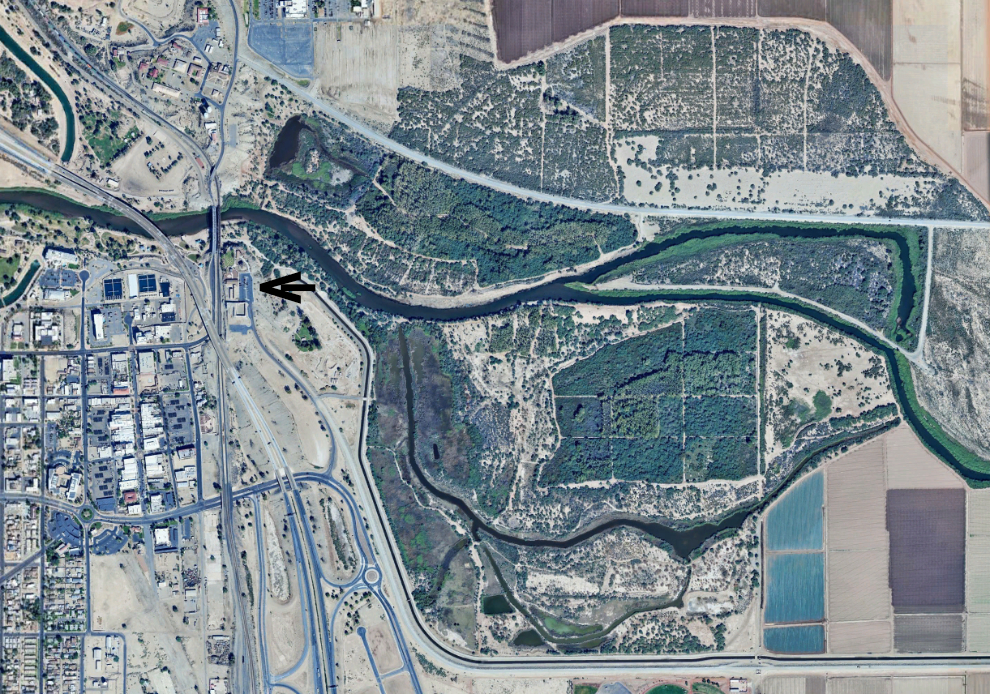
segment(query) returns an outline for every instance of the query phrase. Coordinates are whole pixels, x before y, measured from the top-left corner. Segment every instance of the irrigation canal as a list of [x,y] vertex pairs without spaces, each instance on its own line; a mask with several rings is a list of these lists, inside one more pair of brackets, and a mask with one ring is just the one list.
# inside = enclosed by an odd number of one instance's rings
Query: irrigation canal
[[74,149],[76,134],[74,113],[71,105],[65,93],[55,79],[0,26],[0,43],[13,53],[16,58],[20,61],[44,83],[54,94],[64,113],[66,128],[66,139],[61,156],[61,162],[67,162],[71,159]]

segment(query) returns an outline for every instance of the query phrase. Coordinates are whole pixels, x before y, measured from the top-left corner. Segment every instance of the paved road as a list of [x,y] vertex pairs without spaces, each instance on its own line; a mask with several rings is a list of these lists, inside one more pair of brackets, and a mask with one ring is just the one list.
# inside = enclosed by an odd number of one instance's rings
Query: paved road
[[40,550],[26,558],[17,564],[12,568],[8,566],[3,567],[5,572],[0,577],[0,584],[5,582],[27,567],[37,562],[44,550]]
[[[571,675],[640,672],[748,672],[767,664],[811,670],[816,668],[885,667],[910,665],[915,668],[957,669],[990,663],[990,659],[961,654],[954,656],[897,656],[868,659],[819,657],[770,658],[746,655],[648,656],[585,656],[563,659],[558,657],[507,658],[475,657],[454,653],[436,641],[422,625],[399,575],[405,570],[397,559],[380,568],[372,554],[362,556],[365,566],[376,569],[376,578],[363,571],[358,577],[382,603],[390,622],[394,624],[404,662],[412,663],[403,632],[440,663],[455,670],[481,674],[501,673],[506,676]],[[160,244],[189,287],[194,301],[206,323],[208,336],[237,393],[244,403],[276,473],[276,483],[286,495],[305,476],[291,474],[279,446],[233,365],[212,319],[219,311],[211,310],[186,261],[147,217],[68,170],[4,134],[0,138],[0,147],[17,159],[94,196],[140,224]],[[403,147],[327,106],[316,104],[322,110],[387,148],[442,171],[500,190],[536,199],[602,211],[629,213],[660,212],[674,216],[840,223],[861,222],[888,224],[918,223],[918,220],[859,218],[829,216],[747,213],[713,213],[707,210],[661,210],[612,205],[598,205],[529,191],[452,167]],[[362,519],[354,508],[357,503],[348,490],[328,476],[325,482],[344,495],[355,518],[355,529],[364,536],[356,543],[359,552],[373,545],[361,521],[374,519],[374,536],[388,538],[390,530],[372,515]],[[388,577],[393,595],[408,597],[401,609],[393,610],[383,593],[382,574]],[[373,484],[358,485],[365,507],[380,511]],[[984,223],[960,223],[944,220],[922,220],[922,223],[987,229]],[[340,448],[355,470],[364,470],[358,455],[354,455],[344,444]],[[282,83],[301,98],[312,99],[291,81]],[[318,398],[313,401],[327,421],[334,422]],[[294,545],[300,553],[299,538],[294,532]],[[370,350],[365,363],[372,365]],[[205,508],[210,501],[202,501],[200,508]],[[350,587],[359,591],[359,582]],[[316,629],[327,633],[325,625]],[[227,504],[235,497],[232,491]]]
[[840,224],[909,225],[930,225],[960,228],[990,229],[990,222],[982,222],[903,217],[899,218],[815,213],[789,213],[753,212],[687,207],[674,208],[653,206],[639,206],[591,202],[524,188],[457,167],[410,148],[369,127],[359,120],[315,97],[306,89],[254,54],[241,55],[241,62],[263,75],[276,80],[293,94],[325,114],[387,150],[452,176],[496,190],[538,201],[601,212],[636,215],[659,215],[671,217]]
[[[53,20],[49,12],[39,7],[31,0],[30,5],[34,13],[43,19],[48,28],[63,48],[63,57],[79,72],[107,90],[116,98],[127,103],[156,125],[169,132],[180,148],[184,149],[193,162],[198,159],[205,164],[209,161],[204,151],[194,140],[144,103],[135,98],[112,79],[93,67],[91,60],[65,35]],[[208,194],[207,180],[205,170],[197,166],[196,170],[201,190]]]

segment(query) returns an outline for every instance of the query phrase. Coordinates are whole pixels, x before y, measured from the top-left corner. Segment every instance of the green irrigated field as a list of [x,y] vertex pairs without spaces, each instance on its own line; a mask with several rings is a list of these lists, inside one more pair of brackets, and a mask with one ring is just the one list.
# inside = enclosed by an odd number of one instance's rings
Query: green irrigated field
[[0,257],[0,280],[5,288],[10,286],[14,283],[17,271],[20,264],[20,254],[14,254],[9,257]]
[[121,115],[119,111],[111,111],[108,119],[105,114],[99,114],[92,112],[85,113],[81,118],[88,142],[94,154],[102,165],[106,166],[125,153],[141,134],[140,130],[135,126],[130,127],[126,132],[122,132],[120,121]]
[[689,315],[684,322],[607,346],[557,373],[553,378],[556,417],[563,439],[553,458],[544,471],[542,480],[553,485],[611,478],[666,483],[712,479],[739,479],[757,473],[757,410],[755,369],[756,317],[754,310],[704,307]]

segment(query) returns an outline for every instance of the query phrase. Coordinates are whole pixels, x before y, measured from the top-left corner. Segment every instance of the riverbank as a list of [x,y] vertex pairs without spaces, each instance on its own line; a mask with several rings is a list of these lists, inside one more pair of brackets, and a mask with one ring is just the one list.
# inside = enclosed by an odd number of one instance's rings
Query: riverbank
[[[356,280],[300,225],[271,212],[232,205],[224,220],[245,221],[269,228],[289,243],[283,263],[292,266],[298,264],[300,250],[362,310],[385,313],[411,320],[455,321],[493,314],[526,302],[541,301],[584,302],[618,305],[630,305],[654,301],[720,301],[764,304],[793,311],[847,334],[883,354],[887,362],[896,398],[905,418],[928,448],[958,471],[971,486],[990,486],[990,462],[974,454],[953,439],[937,421],[920,406],[916,395],[910,364],[901,352],[859,327],[825,312],[805,302],[764,293],[735,291],[731,289],[685,290],[654,289],[643,291],[609,292],[587,287],[604,277],[674,246],[678,239],[686,240],[692,236],[680,234],[652,242],[626,256],[609,261],[584,274],[525,289],[480,305],[437,308],[407,304],[371,291]],[[0,203],[22,204],[71,217],[87,217],[101,225],[146,236],[131,220],[99,209],[89,208],[46,192],[14,193],[0,191]],[[209,215],[205,211],[162,219],[159,227],[169,236],[188,235],[209,227]],[[918,286],[915,282],[910,302],[914,304]],[[749,225],[750,233],[766,225]],[[908,304],[906,287],[902,294],[902,303]],[[905,285],[911,272],[904,271]]]

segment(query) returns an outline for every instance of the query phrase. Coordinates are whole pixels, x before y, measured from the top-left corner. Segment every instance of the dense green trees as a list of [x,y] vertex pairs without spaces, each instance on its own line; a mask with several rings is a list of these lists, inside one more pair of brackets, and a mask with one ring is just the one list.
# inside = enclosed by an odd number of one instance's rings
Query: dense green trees
[[427,256],[449,260],[472,260],[478,264],[478,283],[484,286],[516,279],[532,277],[594,260],[603,252],[609,252],[633,243],[636,237],[635,228],[626,217],[588,213],[576,209],[529,201],[453,178],[410,162],[393,157],[385,162],[379,175],[382,191],[372,186],[357,202],[356,211],[383,237],[404,249]]

